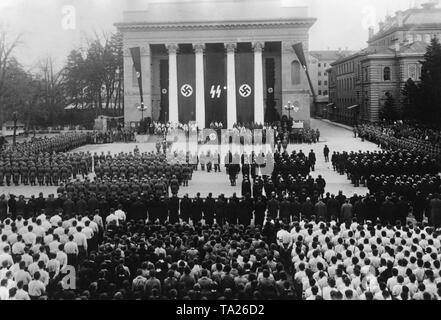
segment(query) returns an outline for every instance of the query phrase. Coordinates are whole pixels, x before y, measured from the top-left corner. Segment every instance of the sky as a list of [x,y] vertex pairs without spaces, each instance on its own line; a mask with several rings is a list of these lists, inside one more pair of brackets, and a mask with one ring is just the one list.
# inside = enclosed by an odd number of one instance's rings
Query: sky
[[[12,38],[16,35],[21,34],[20,45],[16,51],[15,55],[23,66],[29,70],[36,69],[39,61],[48,57],[52,57],[56,64],[62,66],[69,51],[80,46],[86,37],[95,33],[107,33],[115,30],[113,23],[122,21],[122,14],[124,10],[142,9],[147,7],[149,1],[159,2],[168,0],[0,0],[0,26]],[[317,21],[310,31],[310,50],[335,50],[339,48],[353,50],[358,50],[365,47],[368,34],[368,26],[373,25],[378,26],[378,22],[384,19],[387,14],[393,15],[397,10],[404,10],[414,5],[426,1],[420,0],[280,0],[281,4],[287,6],[296,5],[309,7],[309,17],[317,18]],[[222,0],[199,0],[214,2]]]

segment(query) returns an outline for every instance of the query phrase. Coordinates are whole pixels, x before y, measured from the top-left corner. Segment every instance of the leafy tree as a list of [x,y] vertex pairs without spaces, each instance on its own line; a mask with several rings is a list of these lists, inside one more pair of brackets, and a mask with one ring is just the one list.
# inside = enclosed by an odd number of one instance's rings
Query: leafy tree
[[123,57],[122,36],[119,32],[109,36],[105,35],[101,37],[97,35],[93,38],[89,38],[87,47],[82,50],[73,50],[68,57],[64,73],[64,84],[69,103],[73,104],[79,109],[93,108],[96,116],[100,114],[115,116],[121,114],[123,105],[123,83],[122,79],[123,69]]
[[380,111],[380,115],[381,119],[383,119],[388,122],[392,122],[398,120],[398,115],[395,104],[395,100],[391,94],[387,94],[385,102],[383,106]]
[[402,102],[403,106],[403,115],[404,119],[409,120],[421,119],[421,110],[419,107],[420,104],[419,89],[416,83],[410,78],[406,82],[402,90],[402,94],[404,98]]
[[421,104],[419,106],[421,109],[421,119],[427,122],[439,124],[439,119],[441,119],[441,45],[438,39],[435,36],[428,47],[423,61],[421,61],[422,66],[421,75],[421,82],[419,86],[419,96],[421,100]]

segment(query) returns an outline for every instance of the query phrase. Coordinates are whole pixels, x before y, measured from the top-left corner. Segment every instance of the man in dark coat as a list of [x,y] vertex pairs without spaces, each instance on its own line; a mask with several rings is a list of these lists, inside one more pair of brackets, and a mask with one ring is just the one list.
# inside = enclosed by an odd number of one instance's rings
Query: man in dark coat
[[205,201],[204,206],[204,219],[206,224],[211,226],[212,225],[214,221],[215,205],[215,201],[212,196],[212,193],[209,193],[209,194]]
[[191,217],[194,225],[198,224],[201,221],[204,207],[204,203],[202,198],[200,197],[200,193],[198,192],[196,197],[192,202],[192,208]]
[[315,171],[316,157],[316,156],[313,150],[311,148],[310,154],[309,152],[308,158],[311,170],[314,171]]
[[183,221],[188,223],[189,222],[192,206],[191,201],[188,197],[188,195],[187,193],[181,201],[180,206],[180,212],[181,218]]
[[329,221],[333,218],[331,217],[337,218],[339,217],[340,209],[341,206],[340,205],[339,201],[336,199],[334,194],[332,194],[330,199],[327,202],[327,213],[326,217],[327,221]]
[[266,210],[267,208],[265,203],[262,199],[262,197],[258,197],[254,207],[255,207],[255,220],[254,224],[257,226],[263,226],[264,221],[265,217]]
[[132,220],[136,221],[143,220],[147,219],[147,209],[141,198],[137,197],[135,200],[132,204],[131,208],[128,212],[130,213],[127,220]]
[[[398,201],[396,205],[397,219],[398,220],[400,221],[402,226],[403,226],[406,224],[406,220],[409,213],[409,205],[407,201],[405,201],[403,196],[400,196]],[[395,223],[395,221],[392,222]]]
[[173,194],[171,198],[169,199],[168,204],[169,218],[169,222],[172,224],[179,223],[179,199],[176,194]]
[[280,211],[279,213],[280,219],[290,222],[290,218],[291,204],[289,200],[286,197],[281,201],[280,206]]
[[6,199],[6,197],[3,193],[0,197],[0,220],[3,221],[7,218],[8,202]]
[[311,217],[314,213],[314,206],[309,197],[308,197],[304,203],[302,204],[301,215],[302,213],[302,218],[310,219]]
[[439,228],[441,225],[441,201],[440,196],[438,193],[434,194],[433,198],[430,202],[430,210],[431,223],[436,227],[434,228]]
[[225,223],[226,213],[226,204],[222,195],[221,194],[215,203],[214,211],[215,209],[215,216],[217,224],[221,225],[221,226]]
[[229,224],[231,224],[236,225],[238,221],[238,204],[234,198],[235,197],[231,197],[228,202],[227,206],[226,207],[226,218]]
[[276,199],[275,194],[274,192],[273,192],[270,199],[267,204],[268,210],[268,217],[272,219],[276,219],[278,217],[279,207],[279,201]]
[[391,201],[389,197],[386,197],[386,199],[382,204],[380,210],[380,219],[382,223],[395,223],[396,219],[396,217],[395,204]]
[[15,221],[17,212],[16,205],[16,199],[15,195],[10,195],[10,199],[8,200],[9,216],[10,216],[12,220],[13,218]]
[[239,202],[238,210],[239,218],[239,224],[243,225],[247,228],[251,223],[252,218],[253,214],[254,206],[249,194],[246,194],[244,199],[243,200]]

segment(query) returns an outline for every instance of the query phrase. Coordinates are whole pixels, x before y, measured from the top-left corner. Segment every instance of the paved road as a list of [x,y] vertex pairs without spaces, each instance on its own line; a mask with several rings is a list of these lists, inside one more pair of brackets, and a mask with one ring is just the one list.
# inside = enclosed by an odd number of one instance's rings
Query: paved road
[[[363,142],[359,139],[354,139],[351,131],[343,128],[320,120],[312,119],[311,124],[313,128],[318,128],[321,133],[321,141],[316,144],[307,145],[307,144],[290,145],[287,151],[297,150],[301,150],[306,153],[313,149],[317,157],[316,171],[311,174],[315,178],[320,174],[327,181],[326,192],[337,194],[340,189],[347,195],[351,195],[355,193],[364,195],[368,190],[362,187],[358,188],[354,188],[346,178],[334,172],[331,165],[324,162],[323,149],[326,143],[331,151],[355,151],[380,150],[377,146],[369,142]],[[207,196],[210,191],[216,196],[222,193],[227,196],[231,196],[235,192],[240,195],[241,178],[238,179],[237,186],[231,187],[224,167],[222,173],[209,173],[198,171],[194,173],[193,178],[188,187],[181,187],[179,194],[181,196],[187,193],[191,196],[195,196],[198,191],[203,197]],[[84,146],[74,151],[106,152],[110,151],[113,154],[121,152],[132,152],[137,145],[141,152],[155,151],[155,143],[116,143],[114,144],[94,145]],[[1,186],[0,193],[20,195],[22,194],[26,197],[43,192],[45,195],[56,192],[56,187],[33,187],[27,186],[11,187]]]

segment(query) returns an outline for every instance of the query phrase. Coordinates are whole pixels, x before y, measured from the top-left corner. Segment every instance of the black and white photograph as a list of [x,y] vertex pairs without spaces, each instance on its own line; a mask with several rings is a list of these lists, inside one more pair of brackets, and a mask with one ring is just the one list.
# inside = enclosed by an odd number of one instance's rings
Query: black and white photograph
[[165,317],[180,318],[282,317],[284,308],[292,309],[311,300],[397,301],[441,299],[441,2],[434,0],[0,0],[0,301],[0,310],[12,300],[142,301],[147,313],[155,309]]

